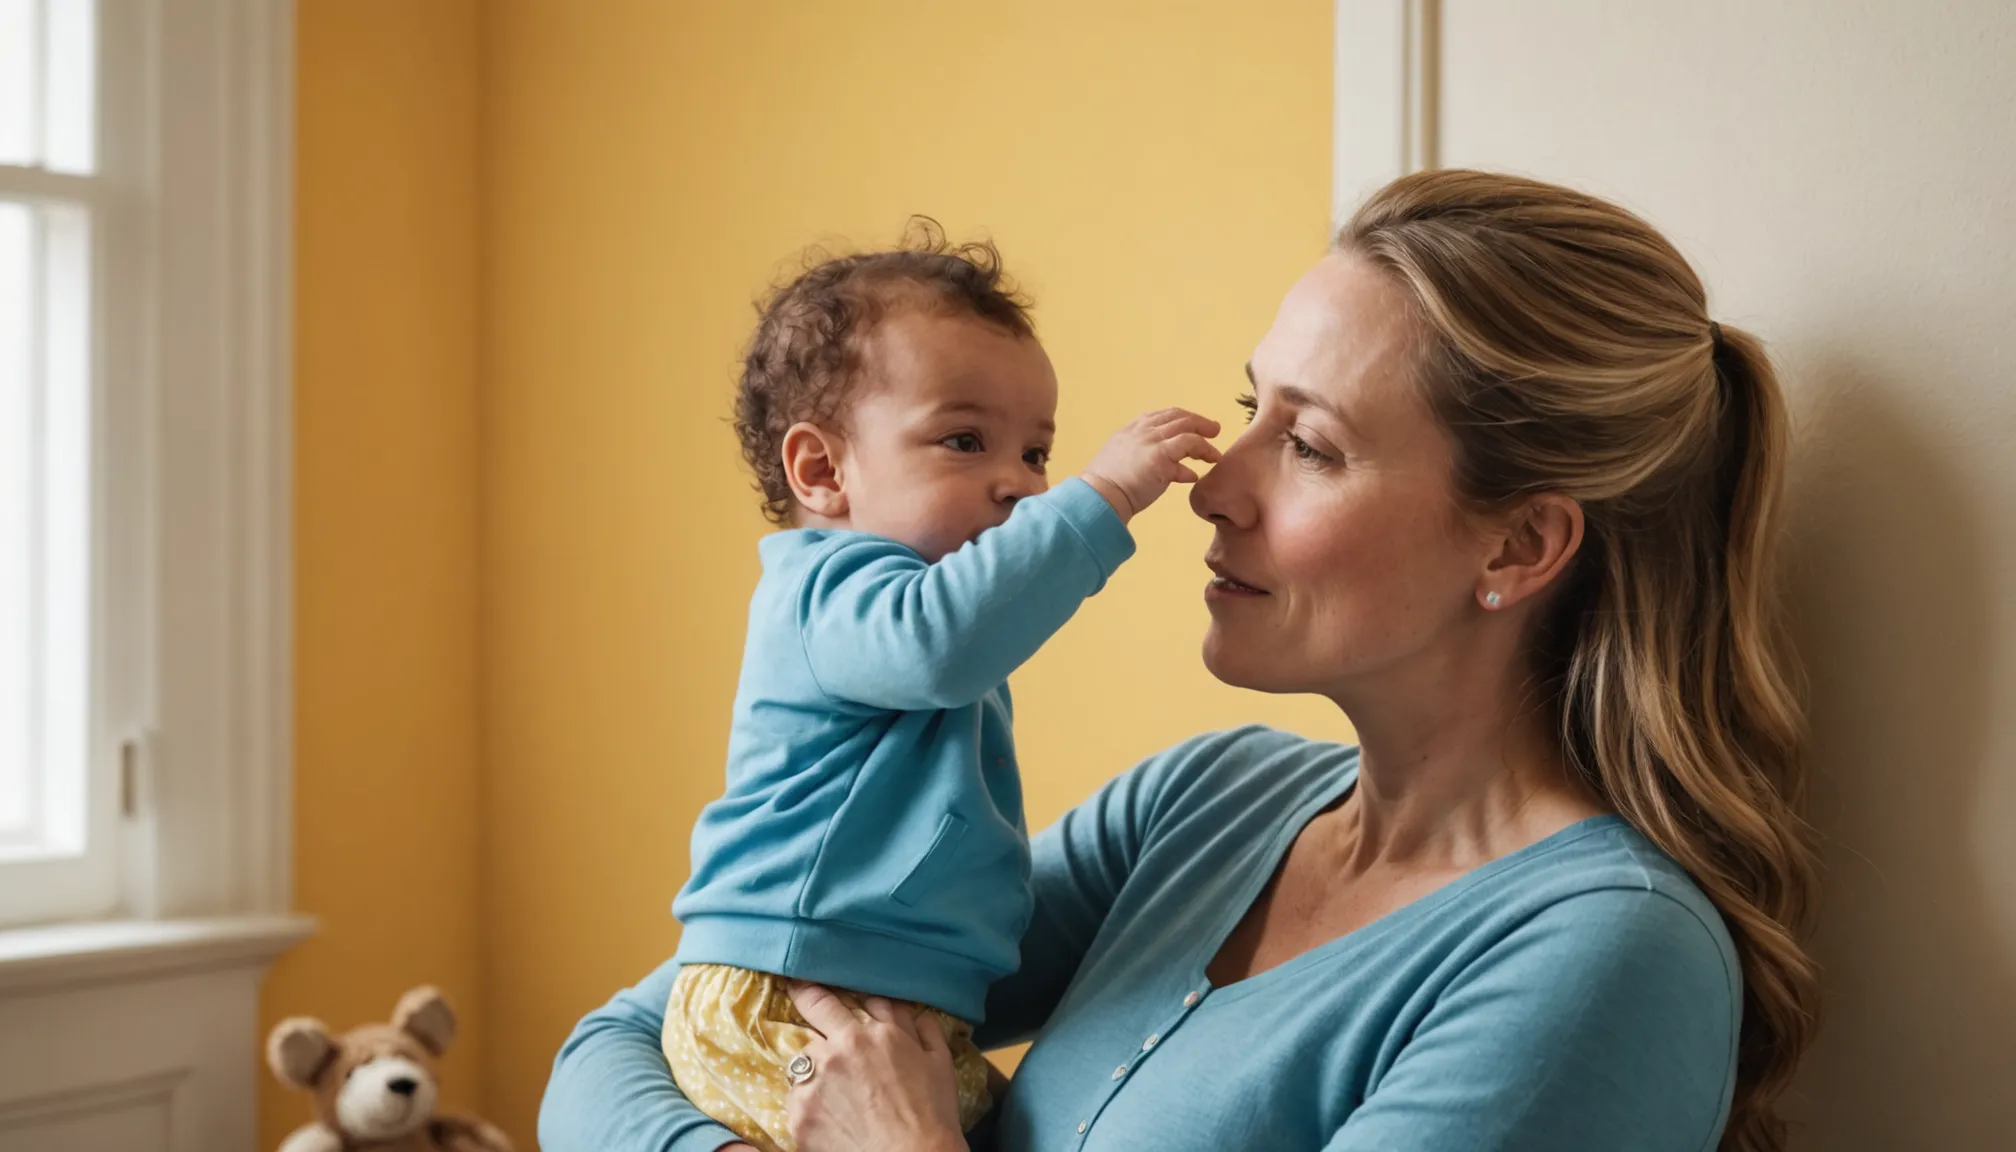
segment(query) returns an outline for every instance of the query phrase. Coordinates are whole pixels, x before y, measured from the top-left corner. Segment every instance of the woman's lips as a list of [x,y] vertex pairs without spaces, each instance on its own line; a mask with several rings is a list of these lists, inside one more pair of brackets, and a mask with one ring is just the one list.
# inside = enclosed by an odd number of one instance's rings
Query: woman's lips
[[1207,557],[1206,563],[1215,576],[1207,585],[1206,599],[1255,597],[1270,595],[1266,590],[1239,579],[1218,559]]

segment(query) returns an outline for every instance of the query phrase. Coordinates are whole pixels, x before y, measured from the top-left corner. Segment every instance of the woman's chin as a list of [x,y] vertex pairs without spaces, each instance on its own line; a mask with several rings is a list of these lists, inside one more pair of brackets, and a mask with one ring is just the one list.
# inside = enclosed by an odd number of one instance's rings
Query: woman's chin
[[1214,626],[1207,633],[1202,646],[1202,656],[1205,667],[1216,679],[1230,686],[1264,692],[1278,692],[1284,690],[1274,683],[1280,670],[1280,652],[1270,654],[1256,651],[1254,646],[1237,643]]

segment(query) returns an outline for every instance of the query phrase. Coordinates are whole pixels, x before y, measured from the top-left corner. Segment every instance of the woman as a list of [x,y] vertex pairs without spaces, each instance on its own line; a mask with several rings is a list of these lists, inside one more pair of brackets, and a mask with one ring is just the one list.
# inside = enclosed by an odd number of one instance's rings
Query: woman
[[[1192,493],[1193,509],[1214,525],[1205,663],[1221,681],[1262,691],[1324,694],[1342,707],[1362,741],[1352,749],[1255,728],[1193,739],[1118,778],[1035,840],[1036,913],[1023,942],[1023,970],[993,989],[979,1040],[990,1047],[1035,1038],[987,1137],[1000,1149],[1657,1150],[1780,1150],[1786,1137],[1773,1108],[1813,1030],[1818,981],[1799,939],[1814,863],[1800,816],[1802,715],[1772,601],[1772,554],[1786,442],[1783,400],[1758,341],[1710,322],[1698,277],[1653,228],[1613,205],[1555,186],[1469,171],[1438,171],[1399,179],[1365,204],[1323,260],[1291,290],[1250,364],[1252,424]],[[793,1129],[807,1152],[959,1149],[948,1057],[934,1024],[872,1000],[859,1020],[821,988],[794,996],[821,1039],[792,1097]],[[733,1141],[678,1097],[657,1050],[668,968],[585,1019],[558,1059],[540,1123],[546,1152],[710,1152]]]

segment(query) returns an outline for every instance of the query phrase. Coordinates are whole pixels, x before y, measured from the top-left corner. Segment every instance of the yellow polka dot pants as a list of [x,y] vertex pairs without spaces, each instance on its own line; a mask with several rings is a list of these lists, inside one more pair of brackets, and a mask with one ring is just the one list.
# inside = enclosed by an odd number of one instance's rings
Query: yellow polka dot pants
[[[787,1124],[785,1065],[818,1037],[789,1000],[787,978],[717,965],[686,965],[679,970],[667,1008],[662,1039],[664,1053],[679,1088],[695,1106],[733,1131],[743,1141],[765,1152],[797,1152]],[[970,1025],[935,1009],[925,1008],[939,1018],[953,1054],[962,1127],[970,1129],[991,1108],[986,1059],[972,1041]],[[861,1019],[869,1018],[856,996],[838,991],[840,997]]]

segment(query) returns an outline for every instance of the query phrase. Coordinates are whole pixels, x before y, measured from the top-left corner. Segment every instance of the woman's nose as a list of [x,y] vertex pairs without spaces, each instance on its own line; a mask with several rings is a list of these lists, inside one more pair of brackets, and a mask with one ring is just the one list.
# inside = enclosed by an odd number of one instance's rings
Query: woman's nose
[[1222,458],[1191,489],[1189,498],[1194,514],[1215,524],[1235,527],[1251,527],[1256,509],[1252,488],[1252,481],[1242,438],[1226,450]]

